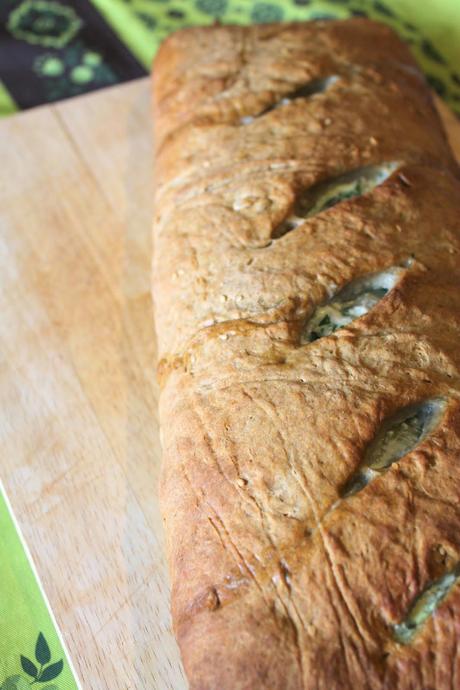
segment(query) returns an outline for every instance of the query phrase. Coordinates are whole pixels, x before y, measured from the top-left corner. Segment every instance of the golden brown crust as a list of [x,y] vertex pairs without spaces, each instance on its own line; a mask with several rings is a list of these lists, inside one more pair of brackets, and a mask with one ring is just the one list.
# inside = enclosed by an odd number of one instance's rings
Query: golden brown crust
[[[459,216],[460,177],[426,87],[407,49],[388,28],[361,19],[343,22],[192,29],[171,36],[161,48],[154,68],[154,102],[157,158],[154,282],[155,313],[161,358],[159,370],[163,388],[160,403],[164,458],[161,492],[172,581],[173,620],[192,690],[449,690],[460,683],[460,665],[455,652],[460,636],[460,586],[454,586],[407,644],[397,640],[394,628],[406,618],[418,595],[460,563],[460,347],[460,237]],[[405,408],[442,400],[441,413],[431,431],[355,495],[343,493],[384,426]],[[395,285],[374,308],[331,335],[304,343],[305,325],[317,308],[358,278],[391,270]],[[355,169],[394,162],[397,168],[379,187],[315,214],[281,237],[275,235],[306,189]],[[306,82],[337,76],[322,92],[268,109]]]

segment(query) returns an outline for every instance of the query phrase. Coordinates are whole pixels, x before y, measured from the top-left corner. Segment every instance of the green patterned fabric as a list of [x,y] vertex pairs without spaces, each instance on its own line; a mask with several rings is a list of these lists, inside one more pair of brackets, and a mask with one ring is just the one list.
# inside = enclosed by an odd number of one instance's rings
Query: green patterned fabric
[[79,686],[74,675],[34,570],[32,563],[21,538],[0,482],[0,561],[1,565],[0,588],[0,690],[28,690],[34,685],[42,690],[78,690]]

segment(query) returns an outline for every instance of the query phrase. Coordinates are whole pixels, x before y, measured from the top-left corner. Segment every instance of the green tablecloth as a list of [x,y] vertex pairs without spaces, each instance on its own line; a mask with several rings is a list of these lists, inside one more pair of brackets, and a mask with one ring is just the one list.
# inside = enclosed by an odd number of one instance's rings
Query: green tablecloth
[[411,46],[431,85],[460,114],[460,0],[277,0],[249,2],[244,0],[3,0],[0,4],[0,113],[5,114],[15,110],[57,100],[146,74],[158,45],[167,34],[182,26],[211,23],[217,19],[224,23],[238,23],[242,24],[283,20],[307,20],[321,18],[340,18],[363,15],[379,19],[394,27]]
[[78,684],[73,673],[55,623],[37,578],[29,555],[21,537],[0,482],[0,690],[28,690],[33,686],[46,690],[78,690]]

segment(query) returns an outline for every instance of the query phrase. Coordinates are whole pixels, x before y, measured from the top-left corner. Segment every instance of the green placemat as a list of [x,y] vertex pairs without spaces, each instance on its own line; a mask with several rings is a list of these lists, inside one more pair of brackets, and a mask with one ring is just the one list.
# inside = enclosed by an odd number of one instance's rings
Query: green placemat
[[43,690],[76,690],[80,689],[54,619],[32,562],[31,558],[12,513],[11,507],[6,497],[3,487],[0,482],[0,690],[28,690],[32,687]]

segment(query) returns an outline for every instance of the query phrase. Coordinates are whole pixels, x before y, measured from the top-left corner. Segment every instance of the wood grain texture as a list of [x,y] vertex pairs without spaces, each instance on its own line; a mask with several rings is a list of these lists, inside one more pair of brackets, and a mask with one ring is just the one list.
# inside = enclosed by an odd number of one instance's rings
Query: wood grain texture
[[0,123],[0,138],[4,157],[0,212],[2,271],[0,295],[2,356],[0,390],[2,414],[1,434],[2,448],[1,473],[84,687],[93,690],[143,688],[180,690],[186,687],[170,626],[168,581],[163,554],[161,522],[156,497],[160,452],[156,417],[155,348],[150,294],[151,156],[148,82],[144,80],[92,96],[23,114]]
[[[157,418],[157,390],[154,377],[155,347],[150,295],[150,277],[152,198],[149,82],[143,80],[12,117],[0,123],[0,143],[3,154],[0,215],[0,301],[1,325],[0,404],[1,474],[84,688],[95,690],[117,689],[185,690],[186,684],[170,626],[168,578],[163,553],[163,536],[157,500],[157,482],[160,458]],[[460,127],[458,121],[442,107],[455,152],[460,156]]]

